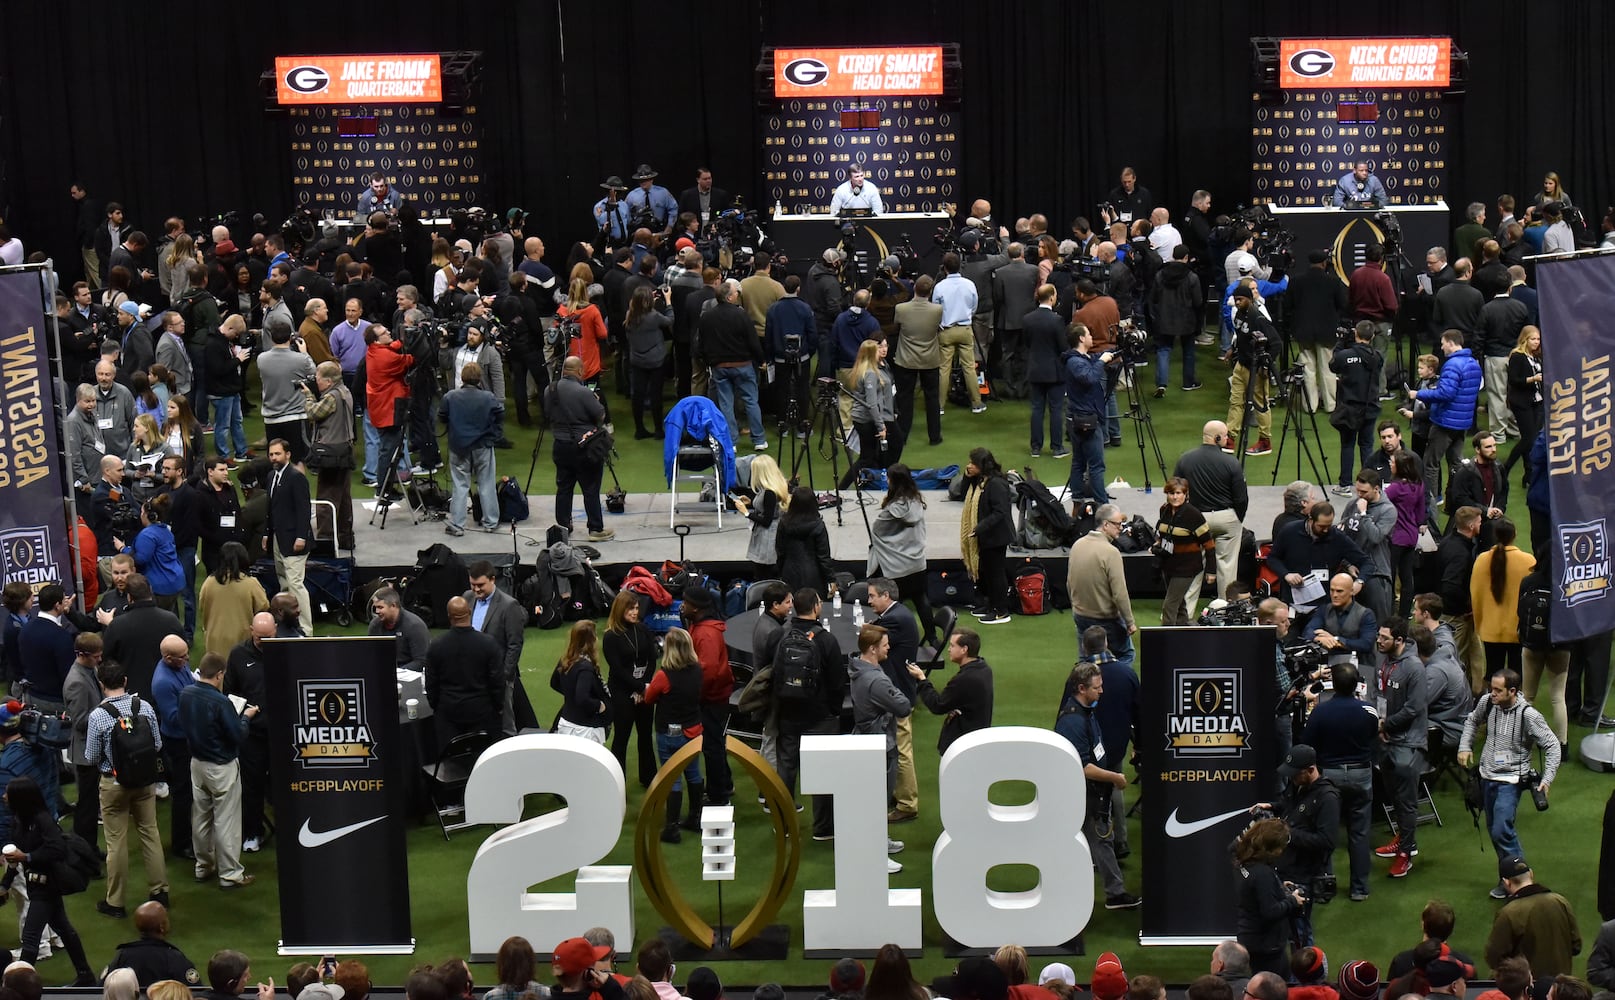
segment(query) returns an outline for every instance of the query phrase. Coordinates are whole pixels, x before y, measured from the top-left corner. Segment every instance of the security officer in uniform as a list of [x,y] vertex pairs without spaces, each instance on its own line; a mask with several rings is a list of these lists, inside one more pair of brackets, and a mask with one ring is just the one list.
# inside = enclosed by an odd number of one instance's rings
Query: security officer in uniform
[[167,940],[169,925],[166,907],[158,901],[148,900],[134,911],[134,924],[140,936],[137,940],[121,944],[102,975],[121,968],[133,969],[142,992],[154,982],[172,980],[183,983],[194,991],[200,989],[200,978],[193,962],[176,946]]

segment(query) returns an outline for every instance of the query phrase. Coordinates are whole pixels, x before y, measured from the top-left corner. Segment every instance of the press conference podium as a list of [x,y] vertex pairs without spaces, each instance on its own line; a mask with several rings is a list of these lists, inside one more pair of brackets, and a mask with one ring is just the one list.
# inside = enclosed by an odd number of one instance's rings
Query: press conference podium
[[1400,251],[1416,269],[1422,271],[1425,252],[1432,247],[1448,247],[1451,241],[1449,208],[1443,200],[1431,205],[1391,205],[1382,210],[1343,209],[1326,205],[1310,206],[1269,206],[1277,222],[1295,234],[1294,252],[1298,260],[1304,261],[1308,252],[1315,249],[1333,249],[1340,280],[1346,281],[1352,269],[1364,262],[1368,244],[1384,242],[1384,226],[1375,216],[1381,211],[1388,211],[1397,219],[1402,233]]

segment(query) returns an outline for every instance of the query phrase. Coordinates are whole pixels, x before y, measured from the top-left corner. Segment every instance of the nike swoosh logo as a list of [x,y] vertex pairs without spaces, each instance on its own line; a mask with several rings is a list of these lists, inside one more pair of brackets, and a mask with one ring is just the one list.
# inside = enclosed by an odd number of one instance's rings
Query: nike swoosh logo
[[298,834],[299,844],[305,848],[315,848],[323,846],[366,827],[384,820],[386,816],[380,816],[325,832],[316,832],[311,829],[310,822],[307,818]]
[[1165,824],[1165,831],[1170,838],[1184,838],[1218,825],[1235,816],[1250,815],[1246,807],[1203,819],[1187,823],[1179,821],[1176,808],[1168,817]]

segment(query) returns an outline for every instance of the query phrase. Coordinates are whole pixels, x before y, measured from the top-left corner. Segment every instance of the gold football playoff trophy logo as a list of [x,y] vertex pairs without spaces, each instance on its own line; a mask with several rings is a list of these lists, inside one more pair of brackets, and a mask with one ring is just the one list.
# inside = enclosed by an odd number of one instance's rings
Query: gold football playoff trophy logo
[[1169,720],[1167,746],[1177,757],[1238,757],[1248,745],[1249,730],[1242,712],[1241,675],[1238,670],[1187,669],[1174,671],[1175,706]]
[[364,767],[376,758],[374,738],[365,718],[364,697],[364,680],[314,680],[298,682],[299,721],[294,730],[294,745],[297,761],[304,766],[314,768]]

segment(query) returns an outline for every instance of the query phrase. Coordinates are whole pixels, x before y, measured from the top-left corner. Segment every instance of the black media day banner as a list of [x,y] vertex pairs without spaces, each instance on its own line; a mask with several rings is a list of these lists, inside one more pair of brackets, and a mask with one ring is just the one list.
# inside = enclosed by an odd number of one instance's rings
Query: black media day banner
[[[1274,709],[1277,697],[1274,658],[1276,635],[1272,627],[1151,627],[1140,631],[1140,662],[1144,664],[1140,734],[1138,742],[1143,805],[1143,899],[1140,942],[1146,945],[1213,945],[1235,934],[1237,885],[1228,847],[1248,822],[1250,805],[1269,799],[1275,766]],[[1183,887],[1195,886],[1194,906],[1184,906]]]
[[37,269],[0,273],[0,575],[5,583],[22,582],[35,591],[54,581],[76,593],[74,565],[62,477],[49,344],[52,333],[43,310],[41,277]]
[[272,793],[280,847],[279,880],[282,937],[279,954],[379,953],[404,955],[412,951],[405,827],[406,754],[398,716],[395,642],[390,638],[338,637],[265,640],[266,712],[269,721]]
[[1540,295],[1548,481],[1552,524],[1550,543],[1555,601],[1551,616],[1551,631],[1554,641],[1571,641],[1609,630],[1615,611],[1612,589],[1609,513],[1603,506],[1615,492],[1615,387],[1611,359],[1615,342],[1607,320],[1615,309],[1615,257],[1600,255],[1570,259],[1537,261],[1537,283]]

